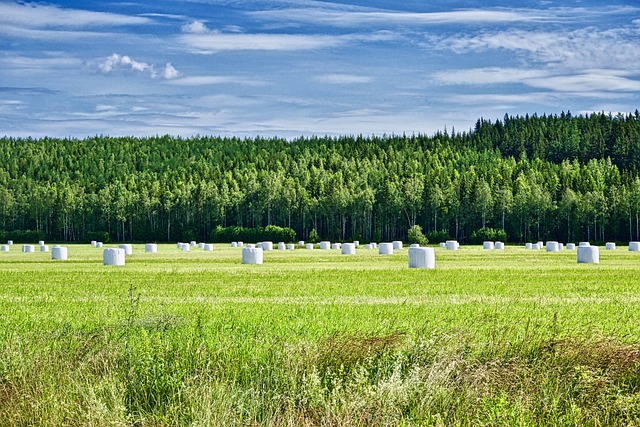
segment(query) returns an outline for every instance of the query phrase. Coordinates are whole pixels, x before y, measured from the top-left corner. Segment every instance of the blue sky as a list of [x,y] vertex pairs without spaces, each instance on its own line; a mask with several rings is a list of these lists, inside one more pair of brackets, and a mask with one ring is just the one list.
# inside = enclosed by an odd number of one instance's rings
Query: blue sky
[[0,0],[0,135],[29,136],[81,137],[96,135],[219,135],[296,137],[302,135],[433,133],[445,129],[468,130],[480,116],[492,120],[509,115],[606,112],[629,113],[640,107],[640,3],[636,1],[617,2],[575,1],[393,1],[237,0],[75,1],[24,2]]

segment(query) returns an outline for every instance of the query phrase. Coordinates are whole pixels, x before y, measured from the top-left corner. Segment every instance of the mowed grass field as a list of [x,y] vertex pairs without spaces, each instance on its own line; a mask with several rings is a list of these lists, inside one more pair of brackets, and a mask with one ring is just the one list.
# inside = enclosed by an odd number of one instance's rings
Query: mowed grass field
[[144,254],[144,245],[135,245],[124,267],[102,266],[102,250],[86,245],[68,245],[69,261],[52,261],[50,253],[21,253],[17,244],[10,253],[0,253],[0,425],[91,425],[100,426],[227,425],[640,425],[640,253],[600,248],[600,264],[577,264],[575,250],[552,254],[508,245],[504,251],[488,251],[471,245],[454,252],[436,247],[436,270],[408,269],[406,248],[386,257],[373,250],[359,249],[356,256],[341,255],[339,251],[303,250],[265,252],[263,265],[241,265],[241,249],[218,244],[213,252],[178,250],[175,245],[159,245],[157,254]]

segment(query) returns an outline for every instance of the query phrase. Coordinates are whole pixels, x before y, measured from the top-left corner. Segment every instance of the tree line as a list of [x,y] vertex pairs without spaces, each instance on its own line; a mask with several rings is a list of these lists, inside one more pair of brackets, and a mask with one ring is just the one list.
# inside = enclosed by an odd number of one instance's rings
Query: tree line
[[204,136],[185,138],[166,136],[140,137],[94,137],[79,139],[1,137],[0,142],[0,229],[4,236],[37,234],[51,241],[85,241],[88,237],[102,234],[114,241],[208,241],[217,227],[266,227],[272,225],[294,229],[297,239],[306,240],[312,231],[322,239],[376,241],[407,238],[407,229],[419,224],[433,243],[447,237],[467,242],[482,230],[499,230],[512,242],[553,239],[563,241],[640,240],[640,113],[633,114],[573,116],[569,113],[547,116],[505,117],[494,122],[481,119],[468,132],[442,131],[433,135],[331,136],[302,137],[292,140],[277,138],[243,138]]

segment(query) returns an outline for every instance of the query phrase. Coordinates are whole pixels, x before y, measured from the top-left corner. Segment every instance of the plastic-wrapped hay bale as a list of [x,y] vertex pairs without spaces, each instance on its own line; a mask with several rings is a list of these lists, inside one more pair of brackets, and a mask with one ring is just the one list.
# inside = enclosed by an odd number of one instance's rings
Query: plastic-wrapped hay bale
[[94,240],[90,242],[91,246],[94,247],[96,246],[97,241]]
[[231,246],[232,248],[236,248],[237,246],[237,242],[231,242]]
[[494,245],[495,249],[498,250],[504,250],[504,243],[500,241],[496,241]]
[[183,243],[181,242],[177,242],[176,247],[181,250],[182,248]]
[[542,244],[540,243],[536,243],[532,245],[532,249],[534,250],[538,250],[542,249]]
[[409,268],[434,269],[435,267],[435,252],[433,248],[411,247],[410,246],[408,254],[408,260]]
[[306,249],[309,250],[313,250],[314,248],[314,244],[312,243],[307,243],[305,246]]
[[377,243],[375,242],[371,242],[370,244],[372,248],[372,249],[376,249],[377,247]]
[[403,249],[403,242],[401,241],[393,241],[392,243],[394,251],[395,250],[399,250]]
[[242,247],[244,246],[244,242],[240,241],[238,241],[237,244],[238,247]]
[[184,243],[181,246],[181,251],[190,251],[190,244]]
[[542,241],[538,241],[537,244],[538,244],[540,249],[544,248],[545,246],[544,242]]
[[590,243],[588,242],[579,242],[578,248],[579,247],[589,247],[590,245]]
[[353,243],[357,249],[360,245],[360,242],[358,240],[354,240]]
[[342,246],[341,243],[332,243],[331,245],[331,249],[334,250],[340,250]]
[[12,240],[8,240],[7,243],[7,245],[12,246],[14,244]]
[[299,241],[298,240],[298,245],[301,246],[305,246],[305,241],[301,241],[303,240]]
[[526,243],[525,245],[525,249],[529,250],[533,249],[533,244],[531,243]]
[[49,246],[47,245],[41,245],[39,246],[40,252],[49,252]]
[[245,247],[242,251],[242,264],[263,264],[263,248]]
[[323,250],[329,250],[330,248],[330,242],[328,241],[321,241],[319,245],[320,249]]
[[458,250],[459,248],[459,243],[455,240],[448,240],[445,242],[445,246],[447,250]]
[[67,260],[68,258],[68,252],[67,247],[55,246],[54,246],[51,251],[52,260]]
[[579,246],[577,252],[577,263],[592,263],[599,264],[599,248],[596,246]]
[[256,247],[256,245],[251,244],[247,244],[246,247],[252,249]]
[[488,250],[492,250],[496,247],[495,246],[493,241],[484,241],[483,244],[483,249]]
[[198,249],[204,249],[204,247],[205,243],[201,242],[200,241],[197,245]]
[[559,243],[559,250],[562,251],[565,249],[564,246],[564,244],[563,243]]
[[41,246],[45,245],[45,242],[42,240],[41,239],[38,243],[39,246]]
[[558,242],[556,241],[547,241],[546,246],[546,251],[549,252],[558,252],[560,251],[560,247]]
[[97,242],[96,244],[96,248],[102,248],[103,246],[103,242]]
[[344,255],[355,255],[356,253],[356,247],[354,243],[344,243],[341,247],[341,253]]
[[605,245],[605,250],[616,250],[616,243],[612,242],[607,242]]
[[382,255],[389,255],[394,253],[393,244],[394,243],[379,243],[378,253]]
[[1,252],[9,252],[10,250],[10,246],[8,245],[2,245],[0,249]]
[[35,252],[35,248],[34,245],[23,245],[23,252],[28,253],[33,253]]
[[411,243],[410,248],[415,248],[420,247],[420,245],[416,243],[412,244]]
[[279,249],[277,250],[282,250],[282,251],[286,250],[286,244],[283,242],[278,242],[277,248]]
[[107,266],[108,265],[121,266],[125,266],[125,250],[121,248],[106,248],[103,252],[103,265]]
[[132,245],[130,244],[121,244],[120,243],[119,248],[124,249],[125,253],[125,255],[132,255]]
[[286,250],[295,250],[295,244],[287,244],[286,246]]
[[569,250],[575,250],[576,248],[576,247],[575,243],[567,243],[566,245],[566,249]]
[[446,243],[444,242],[440,242],[439,245],[441,248],[446,248]]
[[190,245],[191,247],[195,247],[197,246],[197,242],[195,241],[190,241]]
[[273,249],[273,242],[269,241],[264,241],[266,242],[262,242],[262,247],[263,251],[272,251]]
[[214,246],[213,244],[205,243],[203,246],[203,250],[206,251],[212,251],[214,250]]
[[634,241],[633,241],[629,243],[628,250],[631,251],[640,251],[640,242]]
[[157,253],[157,244],[153,243],[149,243],[145,244],[145,253]]

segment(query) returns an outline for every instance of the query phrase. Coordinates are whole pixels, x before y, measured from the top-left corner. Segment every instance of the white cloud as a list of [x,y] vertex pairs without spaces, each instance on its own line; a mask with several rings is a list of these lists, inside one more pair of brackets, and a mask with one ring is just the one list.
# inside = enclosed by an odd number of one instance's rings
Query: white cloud
[[314,81],[315,80],[322,83],[331,84],[335,84],[339,85],[344,84],[360,84],[369,83],[373,81],[372,77],[367,76],[346,74],[328,74],[314,77]]
[[104,73],[110,73],[120,71],[130,71],[147,74],[153,78],[173,79],[178,78],[181,74],[168,62],[161,71],[157,71],[154,65],[135,60],[128,56],[114,53],[102,62],[98,64],[99,69]]
[[0,25],[8,25],[32,28],[75,28],[95,26],[117,26],[148,23],[149,20],[141,17],[121,15],[112,13],[96,12],[74,9],[70,9],[36,3],[18,3],[6,2],[0,2]]
[[186,33],[197,34],[204,34],[209,32],[210,31],[202,21],[192,21],[191,23],[185,24],[181,27],[182,31]]

